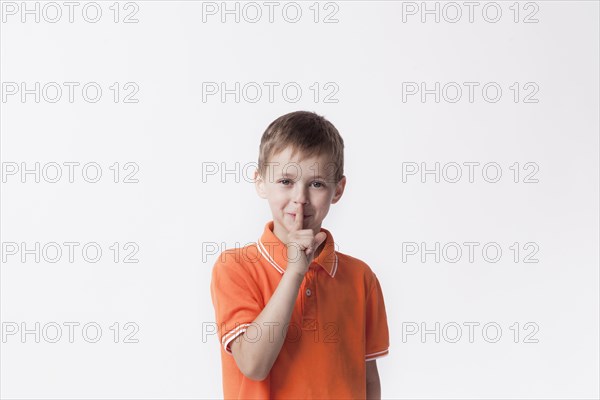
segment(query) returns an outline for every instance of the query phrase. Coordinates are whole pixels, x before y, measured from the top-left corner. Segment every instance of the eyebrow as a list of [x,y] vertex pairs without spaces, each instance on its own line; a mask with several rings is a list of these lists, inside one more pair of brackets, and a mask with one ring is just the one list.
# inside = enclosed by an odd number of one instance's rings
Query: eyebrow
[[[296,177],[297,175],[298,174],[283,173],[282,175],[280,172],[279,176],[284,177]],[[317,176],[313,176],[313,178],[325,179],[326,178],[319,175],[315,175]]]

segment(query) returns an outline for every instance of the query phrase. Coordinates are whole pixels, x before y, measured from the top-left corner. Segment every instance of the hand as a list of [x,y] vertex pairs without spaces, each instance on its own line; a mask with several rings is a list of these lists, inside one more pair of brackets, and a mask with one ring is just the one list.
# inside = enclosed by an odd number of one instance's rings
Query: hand
[[304,229],[304,218],[303,205],[299,204],[293,225],[288,234],[287,253],[288,251],[288,262],[287,269],[290,269],[302,275],[306,274],[308,267],[312,262],[314,257],[314,253],[325,240],[327,236],[325,232],[320,232],[315,235],[312,229]]

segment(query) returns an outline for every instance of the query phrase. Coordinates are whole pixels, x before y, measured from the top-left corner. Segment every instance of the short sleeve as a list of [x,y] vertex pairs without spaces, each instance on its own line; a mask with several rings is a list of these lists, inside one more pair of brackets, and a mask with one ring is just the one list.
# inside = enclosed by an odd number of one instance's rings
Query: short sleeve
[[365,361],[369,361],[389,354],[389,335],[386,312],[382,290],[378,279],[375,275],[371,291],[367,298],[366,307],[366,329],[365,333],[366,337],[365,352]]
[[218,337],[226,353],[231,354],[230,344],[235,338],[244,333],[260,313],[264,307],[261,306],[262,300],[256,284],[243,266],[235,262],[222,262],[219,257],[213,268],[210,288],[212,301],[214,307],[218,333]]

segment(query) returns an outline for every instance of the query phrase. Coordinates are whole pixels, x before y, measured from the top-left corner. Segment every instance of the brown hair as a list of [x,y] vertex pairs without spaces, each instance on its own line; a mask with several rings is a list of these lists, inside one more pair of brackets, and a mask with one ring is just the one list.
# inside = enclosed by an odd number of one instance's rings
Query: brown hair
[[335,185],[343,178],[344,157],[343,153],[344,145],[343,139],[333,124],[323,117],[313,112],[303,111],[296,111],[281,116],[272,122],[263,133],[259,149],[258,170],[261,176],[266,176],[266,167],[269,159],[289,146],[292,146],[292,157],[298,152],[308,157],[315,155],[319,156],[323,154],[329,155],[332,165],[326,165],[326,174],[333,169]]

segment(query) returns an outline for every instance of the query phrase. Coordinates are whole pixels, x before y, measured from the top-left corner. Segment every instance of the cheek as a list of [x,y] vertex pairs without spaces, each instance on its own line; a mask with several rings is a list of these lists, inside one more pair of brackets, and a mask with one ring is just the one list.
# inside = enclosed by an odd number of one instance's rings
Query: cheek
[[289,202],[284,194],[280,192],[274,191],[275,192],[271,192],[271,194],[269,198],[270,205],[274,208],[279,208],[284,206]]
[[316,207],[320,209],[326,209],[330,206],[331,202],[332,196],[331,194],[327,192],[322,192],[324,193],[319,193],[314,196],[312,200],[312,201],[315,206]]

